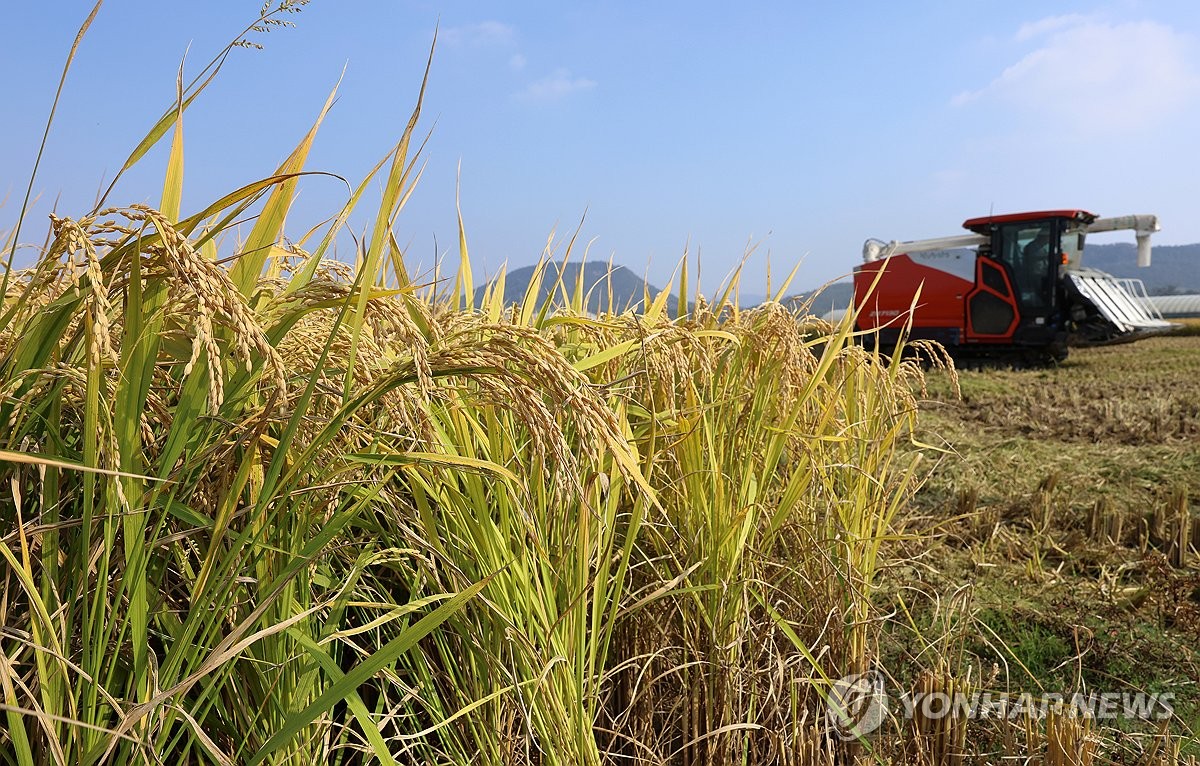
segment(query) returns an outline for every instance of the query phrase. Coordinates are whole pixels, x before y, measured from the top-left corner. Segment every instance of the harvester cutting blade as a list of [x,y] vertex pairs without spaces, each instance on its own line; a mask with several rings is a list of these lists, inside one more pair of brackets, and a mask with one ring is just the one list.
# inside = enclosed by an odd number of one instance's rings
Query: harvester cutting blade
[[1179,326],[1154,316],[1126,290],[1119,280],[1107,273],[1092,269],[1077,269],[1066,274],[1066,279],[1078,301],[1088,309],[1089,318],[1080,323],[1079,331],[1073,336],[1071,344],[1079,346],[1104,345],[1128,342],[1146,337],[1170,332]]

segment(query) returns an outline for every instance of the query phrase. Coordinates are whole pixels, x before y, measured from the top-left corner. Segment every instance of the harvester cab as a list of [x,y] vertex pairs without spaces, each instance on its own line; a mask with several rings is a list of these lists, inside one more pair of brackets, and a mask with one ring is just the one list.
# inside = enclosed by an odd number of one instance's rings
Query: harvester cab
[[866,343],[890,349],[900,338],[936,340],[956,357],[1042,364],[1065,360],[1068,347],[1127,342],[1173,329],[1145,302],[1145,291],[1139,280],[1123,280],[1083,266],[1084,239],[1088,233],[1132,229],[1137,237],[1139,266],[1150,265],[1150,235],[1159,229],[1157,218],[1151,214],[1102,219],[1084,210],[1056,210],[971,218],[962,224],[971,234],[906,242],[866,241],[862,264],[854,269],[856,327]]

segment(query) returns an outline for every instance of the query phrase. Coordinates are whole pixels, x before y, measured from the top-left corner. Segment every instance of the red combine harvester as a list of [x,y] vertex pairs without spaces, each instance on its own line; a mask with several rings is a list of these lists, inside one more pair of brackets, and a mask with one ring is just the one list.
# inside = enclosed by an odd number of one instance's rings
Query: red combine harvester
[[859,308],[856,325],[866,344],[889,350],[900,338],[936,340],[957,359],[1040,365],[1065,360],[1069,347],[1123,343],[1174,329],[1138,299],[1146,294],[1139,280],[1123,280],[1082,265],[1085,234],[1129,229],[1136,233],[1139,266],[1150,266],[1150,235],[1160,229],[1156,216],[1146,214],[1103,219],[1083,210],[1056,210],[972,218],[962,224],[972,234],[908,242],[868,240],[863,249],[864,263],[854,269],[855,306]]

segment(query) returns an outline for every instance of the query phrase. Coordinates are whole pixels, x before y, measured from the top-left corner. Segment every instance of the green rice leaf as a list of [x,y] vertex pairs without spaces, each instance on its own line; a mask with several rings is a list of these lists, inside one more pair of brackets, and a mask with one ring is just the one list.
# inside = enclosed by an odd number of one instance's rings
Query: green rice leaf
[[252,766],[261,762],[269,755],[292,739],[315,720],[377,673],[393,663],[460,610],[492,581],[494,574],[481,580],[453,597],[383,646],[325,689],[317,699],[304,709],[291,716],[248,762]]

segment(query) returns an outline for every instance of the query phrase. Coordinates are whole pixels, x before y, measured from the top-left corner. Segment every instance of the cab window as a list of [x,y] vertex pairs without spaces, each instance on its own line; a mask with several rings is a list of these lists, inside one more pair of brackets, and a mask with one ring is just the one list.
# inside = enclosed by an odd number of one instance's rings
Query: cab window
[[1014,224],[1000,227],[998,245],[999,257],[1007,266],[1021,305],[1030,309],[1043,309],[1052,305],[1054,298],[1054,279],[1061,256],[1057,242],[1054,222],[1048,221],[1034,224]]

